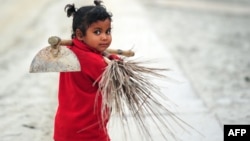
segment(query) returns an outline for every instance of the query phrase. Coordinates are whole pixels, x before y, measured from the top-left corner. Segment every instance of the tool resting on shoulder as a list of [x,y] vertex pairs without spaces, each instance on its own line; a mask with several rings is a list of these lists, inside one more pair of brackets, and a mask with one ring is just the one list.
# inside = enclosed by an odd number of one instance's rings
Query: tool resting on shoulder
[[[58,37],[57,36],[53,36],[48,39],[49,44],[53,47],[55,47],[59,45],[64,46],[71,46],[73,44],[72,40],[62,40]],[[126,51],[119,49],[111,49],[107,48],[105,52],[112,54],[116,54],[128,57],[134,56],[134,52],[130,50],[124,50]]]
[[[48,39],[50,46],[44,48],[39,51],[33,59],[31,63],[29,72],[31,73],[46,72],[65,72],[80,71],[81,69],[79,61],[77,57],[72,50],[64,46],[69,46],[73,44],[72,40],[62,40],[58,37],[57,36],[53,36]],[[130,50],[126,50],[126,51],[118,49],[106,49],[103,54],[116,54],[128,57],[134,56],[134,52]]]

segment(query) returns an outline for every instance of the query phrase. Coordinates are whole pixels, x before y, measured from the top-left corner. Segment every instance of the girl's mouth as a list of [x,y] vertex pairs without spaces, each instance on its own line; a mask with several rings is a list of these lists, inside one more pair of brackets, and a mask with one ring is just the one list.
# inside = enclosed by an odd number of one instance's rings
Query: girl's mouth
[[107,43],[103,43],[105,44],[98,44],[102,47],[108,47],[110,45]]

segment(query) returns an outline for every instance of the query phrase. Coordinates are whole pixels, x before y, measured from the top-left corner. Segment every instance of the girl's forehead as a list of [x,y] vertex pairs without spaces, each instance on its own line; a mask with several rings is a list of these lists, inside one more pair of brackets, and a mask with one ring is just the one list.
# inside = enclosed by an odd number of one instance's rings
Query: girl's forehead
[[92,28],[101,27],[110,27],[111,25],[111,20],[107,18],[108,19],[103,20],[99,20],[91,24],[89,27],[94,27]]

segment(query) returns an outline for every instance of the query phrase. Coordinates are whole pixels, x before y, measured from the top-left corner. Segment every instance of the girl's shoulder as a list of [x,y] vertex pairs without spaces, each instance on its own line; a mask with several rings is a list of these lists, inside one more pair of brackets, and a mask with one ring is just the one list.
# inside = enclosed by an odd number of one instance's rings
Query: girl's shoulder
[[106,67],[107,64],[106,63],[101,54],[97,54],[92,52],[84,52],[86,53],[82,53],[78,58],[81,65],[82,67],[83,65],[86,69],[86,67],[101,68]]
[[91,52],[87,52],[85,53],[84,54],[84,55],[79,57],[79,61],[81,66],[82,73],[86,74],[87,75],[95,81],[98,80],[98,79],[105,69],[107,65],[102,55],[93,53]]
[[100,54],[99,54],[92,52],[85,52],[81,53],[78,57],[79,61],[82,62],[102,62],[103,58],[104,57]]

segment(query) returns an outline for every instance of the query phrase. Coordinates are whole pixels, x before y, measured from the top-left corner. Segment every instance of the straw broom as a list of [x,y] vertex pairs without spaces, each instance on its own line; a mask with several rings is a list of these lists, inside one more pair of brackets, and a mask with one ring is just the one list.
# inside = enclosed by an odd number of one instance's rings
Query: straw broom
[[[124,132],[126,135],[125,127],[130,128],[128,121],[126,117],[131,114],[132,119],[135,124],[137,129],[144,138],[151,141],[153,140],[152,135],[150,128],[145,121],[147,117],[154,125],[164,138],[166,140],[172,138],[176,139],[175,135],[170,122],[173,122],[180,127],[185,130],[183,126],[184,125],[190,126],[172,112],[169,109],[162,101],[168,101],[167,97],[161,93],[160,89],[157,85],[152,82],[152,77],[159,78],[168,77],[161,73],[169,70],[168,69],[147,67],[145,66],[145,62],[140,62],[128,60],[124,58],[120,60],[110,60],[104,57],[108,64],[104,72],[100,78],[99,85],[99,90],[102,97],[102,117],[104,120],[111,109],[113,114],[118,116],[123,126]],[[163,112],[168,115],[171,119],[167,119],[163,116]],[[165,135],[167,131],[171,137]]]

